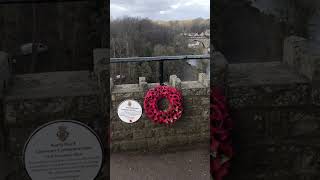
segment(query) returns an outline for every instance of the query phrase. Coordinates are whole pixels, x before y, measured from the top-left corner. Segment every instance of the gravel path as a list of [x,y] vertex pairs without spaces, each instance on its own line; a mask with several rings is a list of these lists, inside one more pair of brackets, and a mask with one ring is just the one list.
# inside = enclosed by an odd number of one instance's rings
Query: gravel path
[[111,180],[210,180],[209,167],[210,169],[209,158],[209,151],[203,148],[194,150],[181,152],[161,154],[152,153],[154,154],[120,153],[112,154],[110,164],[111,162]]

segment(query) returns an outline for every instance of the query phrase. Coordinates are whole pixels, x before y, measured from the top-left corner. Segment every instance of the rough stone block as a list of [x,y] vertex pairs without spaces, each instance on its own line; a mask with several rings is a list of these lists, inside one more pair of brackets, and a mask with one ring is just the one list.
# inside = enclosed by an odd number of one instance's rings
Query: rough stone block
[[311,95],[312,97],[312,101],[313,105],[320,106],[320,87],[313,87],[312,89],[312,93],[311,91],[312,95]]
[[306,50],[307,40],[304,38],[296,36],[290,36],[284,40],[283,55],[283,61],[284,63],[297,71],[301,68],[301,62],[304,57],[305,60]]
[[108,70],[109,66],[108,68],[109,56],[109,49],[103,48],[97,48],[99,49],[94,49],[93,52],[94,69],[96,75],[99,75],[100,71],[104,70],[106,67]]
[[3,52],[0,51],[0,101],[3,97],[5,89],[7,89],[8,88],[11,77],[11,71],[9,62],[8,55],[7,53]]
[[142,83],[146,82],[146,77],[139,77],[139,85]]
[[231,108],[235,108],[271,106],[275,107],[286,106],[297,106],[310,104],[310,96],[311,86],[309,81],[305,78],[287,69],[284,65],[279,62],[270,62],[266,63],[246,63],[230,65],[229,70],[229,74],[227,94]]
[[143,131],[139,130],[134,130],[133,134],[133,138],[136,139],[141,139],[154,137],[154,131],[151,129],[147,129]]
[[133,137],[133,132],[131,131],[111,131],[111,141],[115,141],[124,140],[129,141],[127,140],[132,140],[134,136]]
[[110,79],[110,92],[111,92],[114,86],[114,81],[111,77]]
[[169,83],[172,87],[174,81],[176,81],[174,80],[178,78],[177,75],[170,75],[169,78]]
[[182,85],[181,84],[181,80],[179,78],[175,79],[175,81],[173,83],[173,87],[178,88],[176,89],[181,89]]
[[140,139],[142,140],[128,141],[121,141],[120,144],[120,150],[123,151],[136,151],[147,150],[148,146],[148,142],[147,139]]
[[210,85],[210,79],[206,73],[199,73],[198,77],[198,81],[206,87],[209,87]]
[[228,67],[228,63],[225,57],[219,52],[213,52],[210,62],[214,64],[210,66],[211,68],[211,74],[210,74],[212,78],[210,78],[212,81],[211,85],[216,86],[220,86],[224,87],[226,85],[227,81]]
[[[123,137],[115,138],[118,134],[113,134],[114,139],[117,139],[114,146],[114,151],[124,151],[128,149],[134,150],[134,141],[146,140],[148,145],[147,146],[139,145],[143,151],[147,150],[150,151],[173,147],[172,148],[178,147],[182,144],[187,146],[190,141],[189,136],[198,136],[198,141],[203,142],[207,137],[203,134],[208,133],[208,127],[200,126],[206,122],[206,126],[209,122],[208,116],[209,108],[209,88],[197,81],[186,81],[180,83],[180,79],[173,75],[171,75],[169,84],[174,85],[181,84],[181,88],[183,95],[184,107],[185,107],[183,115],[172,127],[167,127],[164,125],[155,124],[144,115],[136,123],[130,124],[122,123],[117,116],[116,111],[118,105],[124,100],[129,98],[134,99],[143,104],[145,92],[141,87],[141,83],[146,83],[148,88],[152,88],[155,84],[147,84],[144,80],[140,78],[140,84],[130,84],[116,85],[113,90],[112,94],[111,125],[113,131],[120,132],[126,131],[127,132],[132,132],[133,139],[123,139]],[[207,109],[203,107],[207,105]],[[180,137],[184,138],[185,140],[181,139]]]

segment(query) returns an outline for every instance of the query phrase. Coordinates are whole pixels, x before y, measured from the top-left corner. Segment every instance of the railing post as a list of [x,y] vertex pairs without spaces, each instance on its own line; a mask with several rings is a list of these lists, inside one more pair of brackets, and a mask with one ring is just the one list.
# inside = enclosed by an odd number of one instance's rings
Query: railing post
[[159,77],[160,85],[163,85],[164,84],[163,71],[163,65],[164,61],[162,60],[160,61],[159,70]]

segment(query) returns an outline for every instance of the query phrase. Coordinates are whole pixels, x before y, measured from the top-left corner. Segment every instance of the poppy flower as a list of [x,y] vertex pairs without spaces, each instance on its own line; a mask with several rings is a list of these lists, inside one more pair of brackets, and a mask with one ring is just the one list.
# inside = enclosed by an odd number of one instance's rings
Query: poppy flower
[[[144,102],[144,106],[145,112],[148,118],[152,120],[154,123],[171,125],[175,123],[182,115],[183,110],[182,101],[182,94],[180,91],[173,87],[162,85],[153,88],[149,90],[148,91],[145,96]],[[167,99],[169,103],[169,104],[168,108],[164,110],[160,110],[158,106],[158,102],[162,99]]]

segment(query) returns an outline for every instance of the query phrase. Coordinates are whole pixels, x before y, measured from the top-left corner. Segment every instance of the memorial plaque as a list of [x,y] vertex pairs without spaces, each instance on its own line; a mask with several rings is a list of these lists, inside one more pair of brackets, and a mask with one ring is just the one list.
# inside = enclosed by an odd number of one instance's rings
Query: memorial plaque
[[42,126],[32,133],[27,142],[24,149],[24,163],[26,171],[32,180],[94,180],[97,176],[102,166],[103,156],[103,151],[101,142],[93,130],[85,124],[76,121],[68,120],[62,120],[60,121],[55,121]]
[[142,108],[140,104],[137,101],[133,100],[126,100],[122,102],[121,102],[119,106],[118,107],[118,115],[120,119],[124,122],[129,123],[133,123],[139,120],[142,114]]

